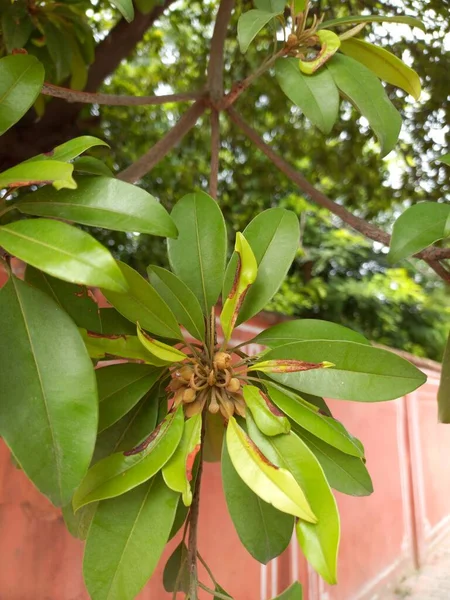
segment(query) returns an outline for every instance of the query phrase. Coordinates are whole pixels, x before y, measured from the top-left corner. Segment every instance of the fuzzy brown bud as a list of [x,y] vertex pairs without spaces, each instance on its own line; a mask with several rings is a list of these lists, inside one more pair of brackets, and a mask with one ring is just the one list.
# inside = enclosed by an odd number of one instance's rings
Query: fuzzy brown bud
[[181,369],[177,371],[177,376],[181,379],[187,383],[190,381],[191,377],[193,374],[193,370],[191,367],[186,365],[181,368]]
[[229,392],[234,393],[235,393],[239,391],[241,386],[239,379],[238,379],[234,377],[232,378],[231,378],[226,388]]
[[228,368],[231,364],[231,355],[225,352],[221,351],[217,352],[214,356],[213,362],[216,369],[220,370],[224,370]]
[[196,391],[191,388],[186,388],[183,394],[183,402],[186,403],[193,403],[196,398]]
[[209,405],[208,409],[210,413],[215,414],[217,414],[218,413],[220,408],[219,404],[215,395],[213,395],[209,404]]

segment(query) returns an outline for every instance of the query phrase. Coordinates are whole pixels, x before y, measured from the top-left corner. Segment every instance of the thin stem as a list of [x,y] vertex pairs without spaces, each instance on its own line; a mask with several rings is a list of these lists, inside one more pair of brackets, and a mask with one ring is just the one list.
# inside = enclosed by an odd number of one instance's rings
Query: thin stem
[[206,570],[211,580],[215,586],[219,584],[218,583],[215,578],[211,570],[204,559],[202,557],[199,552],[197,552],[197,556],[199,560]]
[[210,56],[208,68],[208,85],[210,98],[214,104],[222,100],[223,94],[223,78],[224,56],[224,47],[227,31],[231,16],[234,4],[234,0],[221,0],[216,19],[210,49]]
[[205,585],[201,582],[198,582],[198,587],[209,593],[215,597],[220,599],[227,600],[232,600],[230,596],[223,594],[220,592],[213,590]]
[[436,274],[448,284],[450,284],[450,271],[442,264],[439,261],[435,260],[431,260],[425,259],[425,261]]
[[211,197],[217,200],[218,186],[219,161],[220,141],[220,131],[219,112],[212,107],[210,119],[211,125],[211,160],[210,171],[209,192]]

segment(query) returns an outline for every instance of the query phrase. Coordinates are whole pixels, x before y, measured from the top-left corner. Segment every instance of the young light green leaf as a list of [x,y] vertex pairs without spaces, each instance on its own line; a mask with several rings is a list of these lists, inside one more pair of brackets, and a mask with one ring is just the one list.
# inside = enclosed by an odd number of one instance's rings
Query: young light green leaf
[[45,72],[43,66],[34,56],[22,54],[7,56],[0,59],[0,136],[21,119],[21,118],[33,104],[37,97],[43,85]]
[[279,14],[282,11],[276,12],[268,12],[264,10],[253,9],[242,14],[238,20],[237,31],[238,42],[239,42],[241,52],[245,53],[253,40],[256,36],[267,23]]
[[137,336],[131,336],[123,334],[101,334],[80,328],[80,332],[90,357],[96,359],[102,359],[116,357],[125,358],[131,360],[138,360],[150,365],[161,367],[167,365],[167,363],[156,358],[148,352],[142,345]]
[[125,19],[129,22],[133,21],[134,17],[134,8],[132,0],[109,0],[110,4],[111,4],[118,9]]
[[132,409],[154,385],[161,375],[161,370],[148,365],[129,363],[106,366],[96,370],[96,374],[99,400],[99,418],[98,431],[101,432],[115,423]]
[[309,449],[313,452],[320,464],[331,487],[342,493],[353,496],[366,496],[373,493],[373,486],[370,475],[362,459],[345,453],[333,447],[296,424],[294,424],[293,429],[298,436],[308,445]]
[[336,26],[348,25],[358,23],[381,22],[386,22],[403,23],[412,27],[416,27],[424,31],[426,31],[425,25],[420,20],[410,16],[406,16],[402,15],[394,16],[366,15],[357,15],[355,16],[351,16],[338,18],[322,22],[319,28],[323,29]]
[[173,208],[171,215],[180,234],[176,240],[168,240],[168,254],[172,269],[179,278],[186,284],[199,300],[205,315],[209,315],[210,308],[215,304],[220,293],[225,267],[227,248],[227,238],[225,222],[218,204],[209,196],[201,191],[183,197]]
[[54,160],[43,160],[30,163],[21,163],[7,170],[0,174],[0,188],[13,188],[27,186],[34,184],[47,184],[51,182],[56,191],[64,188],[71,189],[75,189],[77,184],[72,176],[73,170],[73,165],[67,163]]
[[273,348],[287,344],[294,341],[311,340],[343,340],[356,342],[369,345],[369,341],[362,335],[348,328],[338,324],[318,319],[297,319],[283,322],[264,330],[253,339],[252,342]]
[[316,56],[312,59],[299,59],[299,70],[308,75],[311,75],[319,69],[336,53],[340,46],[341,41],[338,35],[331,31],[324,30],[316,32],[321,47]]
[[183,281],[169,271],[157,266],[152,265],[147,268],[147,271],[150,282],[170,308],[180,324],[184,326],[191,335],[199,340],[204,340],[205,336],[205,321],[200,304],[196,297]]
[[108,456],[91,467],[73,497],[73,505],[76,512],[81,507],[92,502],[118,496],[148,480],[159,471],[174,453],[181,439],[184,425],[184,416],[183,409],[180,405],[176,411],[170,412],[160,424],[139,446],[124,453],[120,452]]
[[128,285],[128,293],[125,295],[105,290],[104,293],[108,301],[125,317],[135,323],[139,322],[143,328],[159,336],[181,340],[184,339],[175,317],[167,305],[150,283],[143,278],[139,273],[124,263],[117,261],[117,265]]
[[187,593],[189,590],[190,576],[188,564],[188,550],[185,543],[182,541],[175,549],[169,558],[165,566],[163,574],[163,583],[164,589],[168,592],[172,592],[174,591]]
[[109,144],[98,138],[91,136],[80,136],[62,144],[50,151],[33,157],[25,161],[25,164],[38,161],[49,160],[67,162],[74,159],[87,150],[95,146],[103,145],[109,147]]
[[[168,237],[174,237],[178,234],[174,223],[162,205],[152,196],[138,187],[110,177],[80,177],[77,188],[63,193],[57,193],[51,190],[43,188],[20,199],[16,206],[22,213],[40,216],[50,216],[77,222],[85,225],[127,232],[137,232]],[[28,166],[34,165],[39,163],[24,163]]]
[[290,428],[290,424],[288,418],[278,410],[276,406],[272,404],[268,396],[261,390],[255,386],[246,385],[242,388],[246,404],[250,410],[255,421],[259,429],[265,434],[271,436],[289,432]]
[[295,481],[292,475],[286,469],[278,468],[262,455],[256,446],[239,425],[234,417],[230,417],[228,424],[226,436],[227,449],[232,463],[240,477],[250,488],[256,494],[265,501],[271,504],[279,510],[313,523],[318,522],[307,501],[302,490]]
[[271,399],[280,410],[305,429],[329,444],[334,447],[352,456],[363,457],[364,453],[359,442],[349,433],[341,423],[333,418],[323,414],[314,406],[299,396],[267,380],[263,382],[267,389]]
[[24,471],[40,491],[56,505],[66,505],[86,472],[92,456],[97,429],[97,393],[93,368],[75,324],[56,303],[40,291],[11,276],[8,282],[0,291],[0,398],[0,434],[19,461]]
[[[279,288],[285,277],[298,250],[300,235],[298,219],[293,212],[280,208],[273,208],[262,212],[254,219],[250,223],[243,232],[253,251],[258,264],[258,274],[256,280],[249,290],[243,303],[236,323],[237,325],[249,319],[263,309]],[[228,264],[224,282],[223,298],[226,298],[232,286],[234,274],[236,270],[237,257],[235,252]]]
[[435,202],[421,202],[410,207],[396,220],[393,230],[388,258],[392,263],[397,262],[414,254],[426,248],[435,242],[450,236],[450,204],[439,203]]
[[299,107],[307,118],[324,134],[330,133],[337,119],[339,110],[339,92],[329,71],[322,69],[313,75],[308,76],[302,73],[299,68],[298,60],[294,58],[285,58],[276,60],[275,67],[275,72],[278,83],[285,94],[295,105]]
[[91,600],[133,600],[151,576],[166,545],[175,515],[179,496],[165,485],[158,474],[153,479],[122,496],[100,503],[89,531],[85,549],[83,571],[86,584]]
[[346,341],[318,340],[312,341],[294,342],[271,350],[264,355],[264,359],[292,358],[314,362],[322,358],[332,361],[335,367],[327,369],[312,370],[296,373],[270,374],[271,379],[302,392],[320,395],[331,398],[367,402],[375,402],[396,399],[420,387],[426,380],[426,376],[418,369],[406,360],[391,352],[370,346]]
[[396,145],[402,125],[402,119],[400,114],[389,99],[379,79],[372,72],[359,62],[348,56],[337,54],[326,64],[337,86],[346,99],[348,99],[369,122],[380,143],[382,156],[387,155]]
[[253,557],[261,563],[265,564],[282,553],[288,547],[292,534],[294,520],[292,516],[278,510],[264,501],[246,485],[236,471],[230,459],[227,448],[224,442],[222,456],[222,478],[224,491],[228,509],[234,525],[242,544]]
[[220,320],[226,342],[230,339],[241,307],[249,289],[256,279],[258,270],[256,259],[250,245],[241,233],[237,232],[236,236],[235,251],[237,258],[237,264],[232,287],[224,303],[220,317]]
[[341,43],[341,50],[344,54],[353,58],[367,67],[381,79],[404,90],[418,101],[421,94],[421,83],[418,74],[400,59],[390,52],[383,48],[355,38],[351,38]]
[[200,449],[200,444],[202,421],[202,416],[200,413],[186,420],[181,441],[175,452],[163,468],[162,473],[165,482],[168,487],[182,494],[182,499],[185,506],[190,506],[192,502],[192,492],[190,483],[192,479],[192,471],[195,459]]
[[127,291],[128,287],[127,283],[116,263],[108,250],[90,235],[65,223],[47,219],[32,219],[19,221],[0,227],[0,244],[6,251],[27,263],[55,277],[71,282],[96,287],[101,287],[113,291],[119,295]]
[[438,392],[438,407],[439,423],[450,423],[450,332],[449,335],[442,363],[442,367],[440,384]]
[[188,357],[185,353],[170,345],[153,338],[143,330],[139,323],[137,323],[137,336],[140,342],[147,352],[157,360],[167,363],[173,363],[182,361]]
[[103,176],[110,177],[114,177],[114,173],[100,160],[96,158],[89,156],[84,156],[78,158],[73,161],[74,170],[85,174]]

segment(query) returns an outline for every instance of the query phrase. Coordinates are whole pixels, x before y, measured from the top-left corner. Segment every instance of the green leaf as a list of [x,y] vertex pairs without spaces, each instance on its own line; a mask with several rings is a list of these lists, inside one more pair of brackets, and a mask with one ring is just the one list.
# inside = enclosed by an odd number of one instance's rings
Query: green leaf
[[209,315],[210,308],[216,303],[221,289],[226,260],[227,246],[227,238],[225,222],[218,204],[209,196],[201,191],[183,197],[173,208],[171,215],[179,232],[179,237],[175,240],[168,240],[168,250],[169,260],[173,271],[191,290],[199,300],[205,315]]
[[286,0],[254,0],[254,4],[256,9],[267,12],[279,14],[283,12],[287,2]]
[[104,290],[107,300],[126,318],[135,323],[139,322],[143,328],[159,336],[181,340],[183,339],[180,328],[175,317],[167,305],[159,295],[152,285],[147,281],[136,271],[124,263],[117,261],[118,266],[130,289],[126,295]]
[[230,417],[227,428],[226,442],[229,455],[234,467],[241,478],[255,494],[279,510],[306,520],[315,523],[316,519],[301,489],[287,470],[278,468],[262,455],[256,446],[239,425],[234,417]]
[[43,160],[30,163],[22,163],[11,168],[0,174],[0,188],[29,186],[29,185],[42,183],[46,184],[51,183],[58,190],[65,188],[72,189],[76,188],[76,183],[72,176],[73,170],[73,165],[63,162],[51,160]]
[[53,277],[29,265],[26,268],[25,278],[28,283],[45,293],[61,306],[74,321],[78,327],[82,327],[92,331],[101,331],[101,323],[98,306],[90,291],[84,286],[69,283]]
[[0,331],[0,434],[11,449],[27,475],[41,492],[45,494],[55,505],[66,505],[85,474],[92,456],[97,429],[97,394],[93,368],[75,324],[53,301],[40,291],[11,276],[8,282],[0,291]]
[[127,292],[127,283],[116,263],[107,249],[96,240],[88,234],[63,222],[45,219],[34,219],[15,222],[0,228],[0,244],[6,251],[27,263],[51,275],[70,282],[113,290],[117,293]]
[[90,357],[96,359],[107,359],[113,357],[125,358],[131,360],[139,360],[149,365],[160,366],[167,366],[165,362],[155,359],[155,357],[148,353],[142,345],[137,336],[132,336],[121,334],[113,334],[105,335],[79,328]]
[[190,576],[188,564],[188,550],[185,543],[181,542],[176,548],[169,558],[165,566],[163,573],[163,583],[164,589],[168,592],[173,592],[174,590],[187,593],[189,590]]
[[382,156],[387,155],[396,145],[402,125],[402,119],[400,114],[389,99],[379,79],[371,71],[354,59],[338,53],[326,64],[337,86],[342,93],[368,121],[380,143]]
[[418,101],[421,94],[421,83],[418,74],[400,59],[385,49],[374,45],[359,39],[351,38],[341,43],[341,51],[364,65],[372,71],[378,77],[383,80],[404,90]]
[[175,275],[169,271],[158,266],[150,265],[147,269],[149,281],[167,304],[180,324],[184,326],[191,335],[202,342],[205,338],[205,323],[201,307],[196,297],[186,284]]
[[85,540],[87,536],[89,529],[97,507],[97,503],[90,504],[82,508],[75,515],[71,502],[62,508],[62,512],[65,524],[67,529],[72,536],[78,539]]
[[100,500],[116,497],[145,482],[158,472],[170,458],[175,451],[181,439],[184,425],[184,415],[182,405],[177,410],[169,414],[141,445],[142,451],[139,446],[124,453],[119,452],[105,458],[91,467],[83,481],[73,497],[73,505],[76,512],[83,505]]
[[285,94],[295,105],[299,107],[307,118],[324,134],[330,133],[337,119],[339,111],[339,92],[329,71],[322,69],[312,75],[305,75],[300,71],[298,59],[292,58],[285,58],[276,60],[275,67],[275,72],[278,83]]
[[154,359],[154,360],[169,364],[182,361],[188,358],[185,353],[175,347],[153,338],[143,330],[139,323],[137,323],[137,336],[141,344]]
[[96,158],[89,156],[85,156],[75,159],[73,163],[75,171],[91,175],[96,175],[110,177],[114,177],[113,172],[100,160]]
[[49,160],[67,162],[74,159],[87,150],[95,146],[99,146],[100,145],[109,147],[109,144],[98,138],[91,136],[80,136],[58,146],[50,151],[33,157],[25,161],[25,165],[35,161]]
[[117,311],[113,307],[99,308],[100,328],[97,332],[105,335],[112,334],[135,334],[136,330],[135,325],[125,318]]
[[45,74],[43,65],[34,57],[30,55],[18,54],[17,55],[7,56],[0,59],[0,136],[21,119],[21,118],[33,104],[39,94],[43,84]]
[[158,563],[167,541],[174,518],[178,501],[178,495],[165,486],[160,476],[156,476],[152,480],[117,498],[100,503],[89,531],[85,550],[83,571],[87,589],[92,600],[133,600],[151,576]]
[[287,344],[293,341],[312,340],[343,340],[357,342],[363,344],[369,344],[369,341],[362,335],[350,329],[338,324],[318,319],[299,319],[282,322],[265,330],[252,339],[252,342],[273,348]]
[[236,471],[230,459],[227,448],[224,442],[222,457],[222,478],[224,491],[228,509],[241,542],[250,554],[261,563],[265,564],[282,553],[288,547],[292,534],[294,520],[292,516],[275,509],[272,505],[265,502],[250,489],[242,480]]
[[294,421],[311,433],[336,448],[350,455],[360,457],[364,457],[364,452],[359,441],[350,434],[341,423],[333,418],[323,414],[314,406],[299,396],[268,381],[264,381],[271,399],[281,411],[287,415]]
[[[50,216],[77,222],[85,225],[127,232],[137,232],[168,237],[176,236],[176,228],[166,210],[149,194],[138,187],[110,177],[85,177],[79,179],[77,188],[67,192],[59,193],[47,188],[43,188],[22,198],[15,206],[23,213],[41,216]],[[38,163],[25,163],[31,165]]]
[[[298,250],[300,235],[298,219],[293,212],[280,208],[275,208],[264,211],[251,221],[243,232],[255,255],[258,265],[258,274],[256,280],[249,290],[242,305],[237,321],[237,325],[249,319],[262,310],[278,290],[284,279]],[[232,285],[237,263],[237,257],[235,252],[227,267],[224,283],[223,297],[226,298]]]
[[308,445],[309,449],[313,452],[320,464],[331,487],[342,493],[353,496],[365,496],[370,495],[373,491],[373,485],[368,471],[363,461],[359,458],[340,451],[297,425],[294,425],[293,428],[296,434]]
[[48,19],[41,19],[40,24],[45,36],[45,41],[47,48],[56,70],[56,77],[57,81],[61,81],[68,77],[71,71],[72,53],[71,45],[68,42],[68,38],[67,31],[61,29]]
[[320,45],[320,49],[314,58],[300,58],[299,63],[299,70],[308,75],[312,75],[324,65],[337,51],[341,45],[341,41],[338,35],[331,31],[323,30],[316,33]]
[[161,370],[148,365],[130,363],[111,365],[95,370],[96,375],[99,399],[99,418],[98,431],[100,432],[112,425],[131,410],[154,385],[161,375]]
[[293,5],[294,3],[294,10],[295,14],[297,14],[304,11],[306,9],[307,1],[308,0],[294,0]]
[[450,236],[450,204],[446,204],[434,202],[421,202],[410,207],[396,220],[393,230],[388,258],[392,263],[397,262],[414,254],[426,248],[435,242]]
[[159,4],[161,4],[161,0],[135,0],[134,4],[141,13],[145,15],[149,13],[153,8]]
[[286,589],[286,590],[276,597],[271,600],[302,600],[303,598],[302,587],[299,582],[295,582]]
[[134,17],[134,8],[132,0],[109,0],[110,4],[111,4],[118,9],[125,19],[129,22],[133,21]]
[[198,414],[186,420],[181,441],[175,452],[163,468],[162,473],[166,485],[172,489],[182,494],[183,503],[187,506],[190,506],[192,502],[192,492],[190,483],[192,479],[192,471],[195,459],[200,449],[202,421],[202,416],[199,412]]
[[426,376],[418,369],[406,360],[391,352],[366,345],[343,341],[330,341],[319,340],[313,341],[294,342],[271,350],[264,355],[265,359],[291,358],[314,362],[324,359],[333,363],[336,367],[294,373],[270,374],[271,379],[302,392],[321,395],[330,398],[367,402],[385,401],[398,398],[420,387],[426,380]]
[[245,401],[259,429],[267,436],[277,435],[289,432],[290,428],[289,420],[271,403],[269,398],[256,386],[248,385],[243,386],[243,393]]
[[438,392],[438,405],[439,423],[450,423],[450,332],[446,347],[442,363],[442,367],[440,384]]
[[21,7],[19,9],[16,2],[16,9],[14,9],[14,5],[10,5],[3,14],[1,20],[1,26],[3,39],[7,52],[10,53],[15,49],[23,48],[26,44],[34,27],[32,20],[27,10]]
[[436,158],[436,162],[440,162],[446,164],[446,165],[450,165],[450,153],[447,153],[447,154],[440,156],[437,160]]
[[322,22],[319,29],[323,29],[335,26],[340,26],[360,23],[379,22],[386,22],[403,23],[421,29],[422,31],[426,31],[425,25],[418,19],[408,16],[390,16],[368,15],[359,15],[355,16],[351,16],[338,18]]
[[279,14],[282,11],[269,13],[264,10],[253,9],[242,14],[238,20],[237,31],[238,42],[239,42],[241,52],[245,53],[248,49],[251,43],[256,36],[267,23]]

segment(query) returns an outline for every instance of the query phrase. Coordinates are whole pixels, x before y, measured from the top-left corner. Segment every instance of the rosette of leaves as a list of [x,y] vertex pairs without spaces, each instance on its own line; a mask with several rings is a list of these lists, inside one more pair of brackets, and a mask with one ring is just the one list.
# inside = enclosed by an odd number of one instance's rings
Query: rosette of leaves
[[[308,0],[300,0],[287,3],[283,0],[255,0],[255,8],[242,14],[238,23],[238,38],[242,52],[246,52],[257,34],[266,26],[270,26],[275,34],[275,51],[262,66],[261,71],[274,65],[277,82],[284,93],[323,134],[330,133],[339,116],[340,98],[348,100],[360,114],[366,118],[379,141],[382,156],[386,155],[394,148],[400,133],[402,122],[401,116],[388,97],[381,80],[400,88],[417,100],[421,94],[421,84],[418,74],[390,51],[355,37],[371,22],[394,22],[424,29],[422,21],[407,15],[384,16],[376,15],[353,15],[326,21],[323,15],[310,17],[310,10],[314,5]],[[279,50],[276,34],[279,27],[283,30],[284,42]]]
[[[168,540],[184,526],[184,537],[165,567],[164,586],[196,599],[198,586],[208,589],[218,598],[230,598],[213,578],[211,589],[196,579],[196,535],[199,490],[203,461],[220,461],[228,509],[243,546],[262,564],[284,552],[294,532],[307,559],[327,582],[335,583],[340,530],[338,510],[331,488],[359,497],[373,491],[361,443],[333,418],[322,396],[365,402],[387,401],[413,391],[426,380],[416,367],[393,353],[372,346],[360,334],[330,322],[303,320],[281,323],[262,332],[252,341],[266,350],[250,356],[233,339],[234,328],[259,312],[279,288],[300,245],[298,218],[291,212],[277,207],[259,214],[236,239],[234,251],[227,264],[227,228],[217,203],[202,191],[181,198],[168,218],[179,235],[167,240],[171,271],[155,266],[148,267],[148,280],[123,263],[115,262],[123,289],[99,284],[113,308],[98,310],[87,288],[58,279],[30,256],[25,284],[12,276],[0,293],[1,316],[12,314],[24,332],[18,349],[13,333],[0,344],[1,386],[2,408],[0,431],[27,475],[56,503],[65,505],[64,513],[69,530],[86,540],[83,576],[92,599],[134,599],[152,574]],[[76,191],[43,189],[20,200],[16,208],[32,214],[58,210],[73,203]],[[41,412],[47,438],[36,456],[34,443],[43,435],[31,422],[29,411],[36,411],[37,402],[23,377],[25,364],[42,398]],[[84,368],[76,375],[62,371],[74,362],[77,351]],[[288,598],[301,598],[301,589],[297,585],[285,592]],[[0,228],[0,244],[7,248],[8,228]],[[51,325],[45,335],[37,329],[41,318]],[[95,373],[86,361],[87,354],[97,366]],[[12,379],[20,368],[19,383]],[[62,485],[63,495],[52,493]],[[42,482],[42,470],[50,480]],[[52,335],[62,337],[55,345]]]

